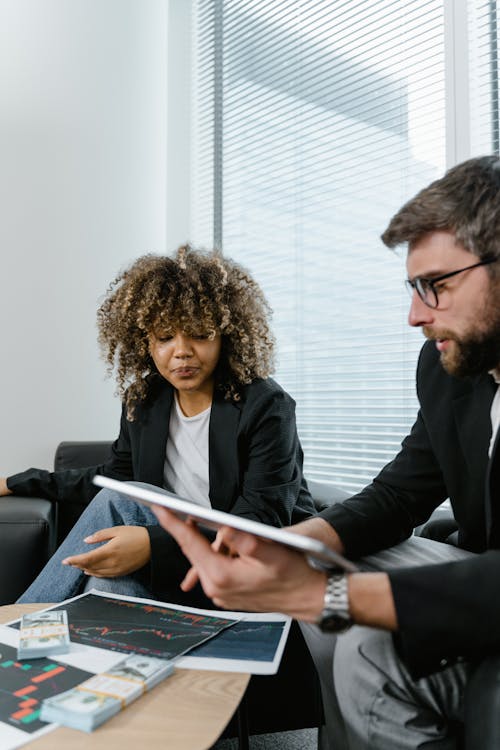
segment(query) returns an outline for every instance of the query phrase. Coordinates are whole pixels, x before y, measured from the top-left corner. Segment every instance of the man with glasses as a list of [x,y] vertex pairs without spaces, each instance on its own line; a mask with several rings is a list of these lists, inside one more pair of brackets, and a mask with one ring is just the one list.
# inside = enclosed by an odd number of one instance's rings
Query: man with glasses
[[[319,539],[373,571],[349,574],[313,570],[300,555],[242,533],[224,529],[221,540],[234,556],[220,555],[191,527],[163,512],[157,514],[194,564],[206,592],[218,605],[238,609],[278,610],[330,632],[348,631],[337,639],[334,663],[335,684],[351,750],[407,750],[419,748],[446,750],[458,747],[452,726],[463,718],[463,694],[475,661],[500,651],[500,448],[499,444],[500,394],[500,160],[495,156],[470,160],[454,168],[414,197],[395,215],[381,238],[390,247],[407,243],[407,285],[411,294],[409,324],[420,327],[428,340],[422,350],[417,368],[418,416],[399,453],[362,492],[296,527],[296,531]],[[458,547],[409,536],[449,496],[458,528]]]

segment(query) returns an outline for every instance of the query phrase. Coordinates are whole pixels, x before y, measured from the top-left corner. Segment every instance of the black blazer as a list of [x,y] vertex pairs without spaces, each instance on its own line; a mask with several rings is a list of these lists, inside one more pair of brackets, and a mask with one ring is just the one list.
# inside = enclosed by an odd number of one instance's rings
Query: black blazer
[[496,387],[491,375],[460,379],[448,375],[442,367],[434,343],[428,341],[422,349],[417,371],[417,389],[420,405],[418,417],[396,458],[382,470],[370,486],[341,505],[323,511],[322,516],[334,526],[346,546],[347,555],[358,557],[396,544],[407,538],[416,526],[426,521],[434,509],[449,496],[459,528],[459,545],[480,555],[463,561],[389,571],[400,629],[396,638],[398,647],[416,677],[443,667],[458,658],[475,658],[500,649],[500,449],[498,438],[492,459],[488,461],[488,448],[491,435],[490,410]]
[[[219,391],[215,391],[209,423],[209,497],[214,508],[277,526],[300,522],[314,513],[314,506],[302,472],[303,454],[297,434],[295,419],[295,402],[275,381],[258,379],[242,389],[240,402],[227,401]],[[110,459],[104,465],[54,472],[33,469],[8,477],[7,484],[14,494],[43,497],[59,502],[79,504],[90,501],[99,490],[91,482],[96,473],[123,480],[132,480],[162,486],[170,413],[173,400],[173,387],[158,374],[151,377],[147,398],[137,407],[134,421],[129,421],[123,408],[119,435],[112,447]],[[152,549],[149,586],[157,596],[177,594],[179,581],[189,566],[174,540],[160,526],[150,526],[149,531]]]

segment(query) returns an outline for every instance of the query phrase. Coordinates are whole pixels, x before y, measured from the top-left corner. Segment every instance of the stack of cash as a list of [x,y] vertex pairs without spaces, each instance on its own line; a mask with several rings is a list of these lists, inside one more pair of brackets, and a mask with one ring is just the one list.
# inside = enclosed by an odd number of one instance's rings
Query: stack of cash
[[173,672],[173,665],[171,661],[147,656],[131,655],[107,672],[95,675],[76,687],[53,697],[45,699],[42,704],[40,719],[47,722],[52,722],[89,732],[103,723],[146,691],[149,690]]
[[52,610],[54,611],[37,612],[23,615],[20,627],[20,635],[17,656],[18,660],[39,658],[69,652],[70,643],[67,614],[65,610]]

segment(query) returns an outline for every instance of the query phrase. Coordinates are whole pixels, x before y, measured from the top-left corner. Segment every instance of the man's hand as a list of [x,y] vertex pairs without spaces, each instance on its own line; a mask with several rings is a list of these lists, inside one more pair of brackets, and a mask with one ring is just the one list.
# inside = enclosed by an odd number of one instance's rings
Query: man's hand
[[[160,523],[175,539],[193,566],[181,586],[185,591],[191,587],[193,577],[200,581],[206,594],[219,606],[229,609],[252,611],[278,611],[304,621],[316,622],[322,611],[327,575],[311,568],[303,555],[279,544],[259,539],[255,536],[226,527],[220,529],[216,540],[223,553],[215,551],[205,537],[198,532],[194,523],[181,521],[172,513],[163,508],[154,506],[153,510]],[[386,573],[351,573],[348,578],[349,607],[354,621],[360,624],[396,631],[398,623],[389,577]]]
[[133,526],[118,526],[111,528],[103,529],[84,539],[85,543],[92,544],[100,542],[108,542],[89,552],[69,557],[63,560],[63,564],[77,567],[89,575],[97,577],[117,577],[127,575],[141,568],[151,559],[151,549],[149,535],[145,527]]
[[[305,521],[286,528],[287,531],[316,539],[341,554],[344,552],[344,547],[337,533],[328,522],[318,517],[314,517]],[[184,580],[183,585],[183,590],[188,591],[192,589],[199,580],[198,574],[193,566],[189,571]],[[225,535],[218,532],[217,536],[212,544],[212,548],[216,551],[222,551],[225,555],[229,552],[223,541]]]
[[[195,568],[191,567],[182,582],[182,589],[186,592],[192,590],[199,581],[199,577]],[[222,540],[223,536],[220,530],[219,530],[214,541],[210,544],[213,550],[222,554],[230,554],[229,549],[224,544]]]
[[12,491],[8,489],[6,478],[0,478],[0,496],[4,496],[12,494]]
[[[173,514],[162,508],[153,508],[160,524],[175,538],[184,553],[190,560],[206,593],[216,605],[229,609],[252,611],[279,611],[305,621],[315,621],[321,612],[327,575],[311,568],[303,555],[278,544],[261,540],[249,534],[224,527],[218,536],[219,542],[230,554],[222,554],[214,550],[204,536],[198,532],[194,524],[181,521]],[[189,587],[183,582],[181,589]]]

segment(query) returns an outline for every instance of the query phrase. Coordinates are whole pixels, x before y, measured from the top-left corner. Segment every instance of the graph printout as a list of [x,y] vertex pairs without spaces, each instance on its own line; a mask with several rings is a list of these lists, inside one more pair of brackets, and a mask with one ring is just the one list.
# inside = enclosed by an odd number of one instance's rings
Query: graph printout
[[272,662],[286,626],[286,621],[282,620],[272,621],[262,621],[246,619],[236,623],[233,627],[221,633],[215,638],[191,650],[188,656],[195,657],[222,658],[235,660]]
[[128,654],[133,653],[169,659],[174,659],[235,624],[235,620],[214,615],[170,607],[160,603],[146,603],[128,598],[119,598],[89,593],[66,602],[52,609],[63,609],[67,610],[71,642],[97,647]]
[[[240,672],[265,675],[277,673],[292,621],[288,617],[274,613],[251,613],[196,609],[157,601],[95,591],[90,591],[49,608],[67,610],[72,645],[70,654],[62,659],[77,666],[86,666],[97,671],[102,671],[102,666],[94,667],[104,659],[103,648],[109,656],[114,652],[140,654],[170,658],[183,653],[176,661],[177,668]],[[87,652],[85,660],[81,662],[77,647],[79,643]],[[18,621],[11,624],[11,628],[18,628]]]

